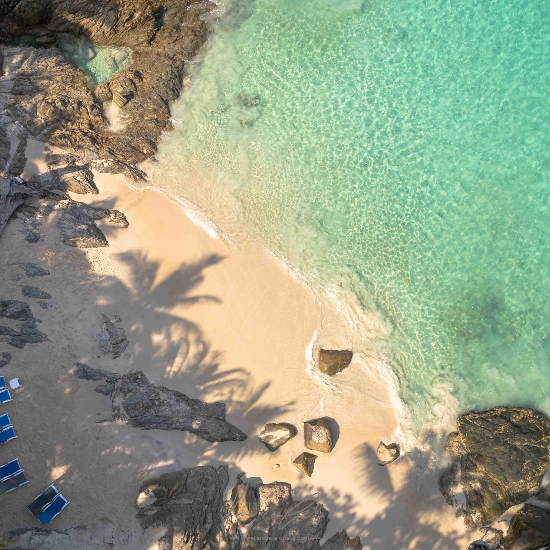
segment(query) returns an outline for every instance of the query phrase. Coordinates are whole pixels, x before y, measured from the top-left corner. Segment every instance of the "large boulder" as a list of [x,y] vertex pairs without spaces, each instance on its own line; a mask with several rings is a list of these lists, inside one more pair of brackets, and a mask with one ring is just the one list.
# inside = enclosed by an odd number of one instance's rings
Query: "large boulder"
[[550,421],[545,415],[532,409],[513,407],[500,407],[481,412],[470,412],[458,417],[458,430],[448,437],[447,450],[460,464],[460,479],[466,499],[466,505],[458,512],[464,515],[468,525],[472,526],[489,524],[512,506],[519,504],[537,493],[550,460]]
[[258,439],[267,447],[269,451],[273,452],[297,435],[297,430],[293,425],[285,423],[267,423],[258,436]]
[[293,464],[305,474],[309,477],[313,474],[314,466],[317,456],[311,453],[304,452],[294,459]]
[[319,359],[318,363],[319,369],[322,372],[330,376],[333,376],[348,367],[351,362],[353,356],[353,352],[345,350],[333,350],[321,349],[319,353]]
[[142,371],[133,370],[121,376],[78,363],[74,373],[78,378],[97,380],[106,379],[107,384],[95,388],[98,392],[111,397],[112,416],[113,420],[126,423],[136,428],[187,431],[211,442],[218,441],[243,441],[247,438],[246,434],[226,421],[226,408],[224,403],[205,403],[197,399],[193,399],[180,392],[151,384]]
[[304,422],[304,439],[306,448],[326,453],[330,453],[333,447],[332,438],[329,419],[325,418],[320,418]]

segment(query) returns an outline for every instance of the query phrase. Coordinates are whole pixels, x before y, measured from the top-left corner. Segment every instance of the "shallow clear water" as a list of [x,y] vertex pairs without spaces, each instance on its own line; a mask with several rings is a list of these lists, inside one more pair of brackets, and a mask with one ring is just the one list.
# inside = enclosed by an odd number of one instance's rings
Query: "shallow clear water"
[[84,37],[68,39],[59,41],[58,46],[90,79],[94,86],[105,82],[109,82],[113,75],[122,69],[128,60],[131,52],[129,48],[121,47],[104,47],[96,46]]
[[211,212],[217,196],[230,193],[237,200],[245,219],[270,248],[280,251],[307,274],[326,283],[344,283],[353,289],[366,307],[377,307],[395,327],[389,340],[378,344],[392,359],[401,383],[401,394],[417,426],[427,420],[436,400],[434,388],[444,383],[464,408],[508,404],[534,405],[550,412],[550,287],[550,109],[550,4],[539,0],[239,0],[219,27],[200,63],[192,69],[192,82],[173,113],[181,126],[161,149],[169,160],[156,176],[153,184],[189,197]]

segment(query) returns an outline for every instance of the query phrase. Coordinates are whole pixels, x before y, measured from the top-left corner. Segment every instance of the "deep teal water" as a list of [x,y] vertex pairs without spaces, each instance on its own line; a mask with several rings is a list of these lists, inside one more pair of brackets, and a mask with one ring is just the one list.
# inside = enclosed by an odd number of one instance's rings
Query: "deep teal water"
[[377,344],[390,356],[401,384],[401,395],[418,426],[428,419],[436,398],[433,389],[444,382],[464,409],[502,404],[531,405],[550,412],[550,123],[550,4],[544,0],[237,0],[191,71],[192,81],[174,112],[180,127],[162,148],[168,161],[153,183],[177,194],[193,195],[192,181],[207,181],[193,199],[207,209],[219,193],[228,191],[238,200],[247,223],[270,248],[278,250],[311,277],[326,283],[342,283],[354,290],[366,308],[378,308],[395,327],[390,339]]

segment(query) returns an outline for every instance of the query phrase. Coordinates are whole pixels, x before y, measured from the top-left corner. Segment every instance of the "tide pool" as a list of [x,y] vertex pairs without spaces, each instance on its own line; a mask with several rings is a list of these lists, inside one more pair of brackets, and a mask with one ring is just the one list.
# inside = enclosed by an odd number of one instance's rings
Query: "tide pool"
[[550,413],[550,153],[550,5],[541,0],[233,0],[200,60],[190,70],[191,81],[173,112],[179,127],[160,149],[168,160],[154,176],[153,185],[189,198],[215,217],[216,196],[229,196],[238,206],[242,223],[311,278],[324,284],[342,284],[354,291],[366,309],[379,309],[395,328],[390,337],[374,344],[390,358],[400,382],[400,391],[417,427],[430,420],[441,386],[450,391],[462,409],[512,404],[534,406]]

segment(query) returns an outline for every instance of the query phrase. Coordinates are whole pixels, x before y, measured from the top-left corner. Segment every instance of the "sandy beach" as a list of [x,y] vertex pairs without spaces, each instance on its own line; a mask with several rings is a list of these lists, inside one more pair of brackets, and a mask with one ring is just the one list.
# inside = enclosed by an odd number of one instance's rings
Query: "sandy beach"
[[[40,242],[26,244],[21,219],[12,220],[0,238],[2,299],[27,300],[48,341],[8,350],[14,358],[0,372],[5,378],[19,377],[23,386],[0,412],[9,412],[19,437],[0,448],[0,463],[18,457],[30,482],[7,497],[12,501],[0,519],[1,533],[39,525],[24,507],[50,483],[54,483],[71,503],[48,529],[64,530],[68,540],[93,547],[154,548],[143,538],[135,516],[135,502],[140,483],[163,473],[206,464],[229,466],[231,485],[242,471],[251,484],[287,481],[293,485],[295,499],[317,498],[331,513],[326,537],[343,529],[360,538],[365,549],[414,548],[458,549],[466,546],[472,537],[438,491],[437,477],[428,470],[435,453],[442,452],[442,434],[430,434],[431,452],[415,448],[390,467],[379,466],[375,451],[381,439],[389,443],[398,426],[389,386],[368,367],[369,359],[358,353],[345,371],[330,379],[314,372],[307,355],[315,357],[319,348],[347,344],[334,333],[333,342],[325,329],[318,334],[321,316],[328,315],[315,294],[277,258],[253,244],[214,238],[189,218],[181,206],[154,190],[139,193],[129,188],[123,176],[95,174],[99,195],[78,196],[78,200],[123,211],[131,224],[127,229],[99,222],[109,242],[109,248],[82,250],[61,244],[55,228],[55,213],[40,229]],[[227,402],[228,420],[249,435],[247,442],[209,443],[191,434],[156,430],[144,431],[111,422],[99,423],[109,409],[111,399],[95,392],[96,382],[78,380],[73,373],[76,362],[123,374],[132,369],[142,370],[151,382],[209,402]],[[304,450],[303,421],[329,416],[337,440],[333,452],[319,455],[312,478],[304,477],[291,461]],[[121,317],[130,344],[117,360],[100,353],[97,340],[102,314]],[[299,435],[272,454],[256,437],[266,422],[288,422],[297,426]],[[53,296],[44,307],[21,295],[23,285],[34,285]],[[27,150],[31,157],[24,177],[43,169],[36,142]],[[50,271],[50,275],[29,279],[20,265],[33,262]]]

